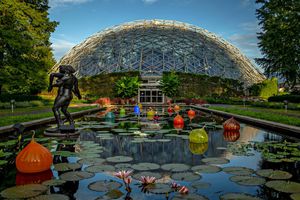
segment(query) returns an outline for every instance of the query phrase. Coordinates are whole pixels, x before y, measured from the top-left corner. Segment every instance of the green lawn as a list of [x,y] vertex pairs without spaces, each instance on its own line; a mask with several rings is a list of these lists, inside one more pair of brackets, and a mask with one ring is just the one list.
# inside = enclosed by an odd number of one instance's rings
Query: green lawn
[[300,126],[300,118],[296,117],[288,116],[284,115],[284,111],[278,113],[274,113],[272,110],[268,111],[268,109],[261,109],[261,111],[254,111],[250,109],[249,110],[241,108],[231,107],[225,107],[213,106],[208,107],[211,109],[218,110],[235,114],[252,117],[260,119],[262,119],[270,121],[277,122],[290,125],[299,126]]
[[[25,114],[14,116],[2,116],[2,118],[0,113],[0,126],[4,126],[13,124],[18,123],[25,122],[38,119],[49,117],[52,117],[53,115],[52,111],[48,111],[46,112],[31,114]],[[87,106],[83,107],[79,107],[69,108],[68,110],[71,112],[75,112],[89,109],[94,108],[96,108],[96,106]],[[36,108],[23,108],[15,112],[22,112],[31,110],[32,111],[38,111],[38,109],[46,109],[51,107],[38,107]]]

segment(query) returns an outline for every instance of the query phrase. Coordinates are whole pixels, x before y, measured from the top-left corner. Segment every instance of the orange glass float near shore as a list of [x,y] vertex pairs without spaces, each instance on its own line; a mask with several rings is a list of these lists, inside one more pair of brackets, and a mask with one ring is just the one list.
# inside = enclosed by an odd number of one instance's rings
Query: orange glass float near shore
[[52,164],[53,160],[51,152],[45,147],[38,143],[34,140],[34,134],[32,138],[32,139],[28,145],[17,155],[16,160],[16,166],[19,172],[26,173],[36,173],[44,171],[49,170]]
[[180,110],[180,106],[176,105],[174,107],[174,111],[177,112],[181,111]]
[[240,125],[233,117],[225,121],[223,125],[224,131],[239,131],[240,129]]
[[182,129],[184,126],[184,119],[178,114],[174,119],[173,124],[175,129]]
[[188,112],[188,116],[190,120],[194,119],[196,114],[197,113],[193,110],[191,108]]

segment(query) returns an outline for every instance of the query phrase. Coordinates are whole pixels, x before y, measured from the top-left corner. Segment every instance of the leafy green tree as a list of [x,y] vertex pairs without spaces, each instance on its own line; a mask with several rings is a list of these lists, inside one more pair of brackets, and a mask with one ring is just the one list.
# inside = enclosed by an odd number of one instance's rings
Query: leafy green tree
[[300,0],[256,0],[256,4],[260,4],[260,8],[256,10],[257,17],[260,21],[260,25],[262,25],[262,31],[258,34],[259,46],[264,57],[256,59],[257,63],[263,67],[267,76],[271,76],[278,75],[284,78],[289,86],[293,88],[297,81],[299,81],[300,75],[299,65],[300,59],[300,20]]
[[46,87],[47,83],[47,72],[54,63],[49,40],[51,32],[53,32],[58,23],[56,22],[51,22],[48,17],[48,0],[1,0],[0,3],[0,92],[5,91],[9,93],[19,93],[36,94]]
[[160,80],[160,85],[159,87],[162,91],[167,97],[173,98],[178,94],[178,90],[180,83],[178,75],[174,72],[170,72],[172,73],[164,73],[161,82]]
[[123,77],[119,80],[116,82],[115,87],[115,92],[117,97],[126,98],[131,98],[137,95],[138,94],[138,90],[140,85],[139,77],[137,76],[133,77]]

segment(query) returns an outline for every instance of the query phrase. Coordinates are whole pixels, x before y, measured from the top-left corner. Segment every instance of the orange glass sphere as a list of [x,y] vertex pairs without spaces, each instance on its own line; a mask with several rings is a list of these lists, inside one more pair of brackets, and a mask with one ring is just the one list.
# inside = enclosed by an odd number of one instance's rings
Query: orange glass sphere
[[225,141],[231,142],[235,142],[236,141],[240,138],[240,132],[238,131],[224,131],[223,136]]
[[188,112],[188,116],[190,120],[194,119],[196,114],[197,113],[193,110],[191,108]]
[[233,117],[225,121],[223,125],[224,131],[239,131],[240,129],[240,125]]
[[51,167],[53,160],[51,152],[46,148],[32,139],[30,143],[17,155],[16,160],[16,166],[19,172],[26,173],[36,173],[48,170]]
[[177,129],[182,129],[184,126],[184,119],[179,115],[178,115],[174,118],[173,122],[174,128]]
[[180,106],[176,105],[174,107],[174,111],[177,112],[181,111],[180,110]]

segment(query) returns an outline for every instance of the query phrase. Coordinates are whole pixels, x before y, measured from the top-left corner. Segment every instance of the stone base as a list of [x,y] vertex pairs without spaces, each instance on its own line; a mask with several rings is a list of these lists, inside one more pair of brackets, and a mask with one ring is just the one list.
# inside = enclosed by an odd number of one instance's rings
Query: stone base
[[80,133],[81,132],[77,129],[67,129],[69,128],[63,129],[53,128],[49,128],[45,130],[44,133],[45,136],[56,137],[71,137],[78,136]]

